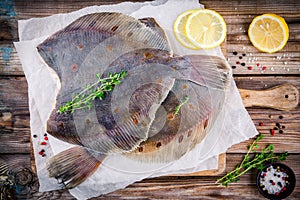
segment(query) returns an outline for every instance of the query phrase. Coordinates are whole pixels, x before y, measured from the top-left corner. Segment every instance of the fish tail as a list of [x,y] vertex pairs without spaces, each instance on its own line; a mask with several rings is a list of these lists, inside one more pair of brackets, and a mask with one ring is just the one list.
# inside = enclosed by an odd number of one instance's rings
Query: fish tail
[[63,188],[71,189],[77,186],[83,182],[96,171],[104,159],[105,155],[94,152],[84,147],[76,146],[62,152],[52,157],[48,160],[47,167],[50,177],[55,177],[59,182],[59,183],[63,184]]

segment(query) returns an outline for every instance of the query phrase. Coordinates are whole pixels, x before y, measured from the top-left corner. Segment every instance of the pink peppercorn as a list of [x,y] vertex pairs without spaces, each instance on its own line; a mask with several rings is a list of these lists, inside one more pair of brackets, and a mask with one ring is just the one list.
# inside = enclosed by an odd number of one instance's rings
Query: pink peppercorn
[[248,66],[248,70],[252,70],[252,66]]
[[44,140],[48,140],[48,137],[46,136],[45,135]]
[[46,145],[48,143],[45,142],[41,142],[41,145]]
[[261,122],[260,121],[259,126],[264,126],[264,124],[265,123]]
[[275,133],[274,129],[270,129],[271,135],[274,136],[275,134]]
[[268,67],[264,66],[263,65],[262,70],[266,70],[267,68]]

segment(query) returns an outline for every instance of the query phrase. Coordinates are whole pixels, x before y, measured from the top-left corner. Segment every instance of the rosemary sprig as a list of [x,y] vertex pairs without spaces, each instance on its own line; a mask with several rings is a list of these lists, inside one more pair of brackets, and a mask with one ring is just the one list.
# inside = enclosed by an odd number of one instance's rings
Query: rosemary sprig
[[101,78],[101,77],[100,73],[96,74],[98,80],[95,83],[87,85],[82,91],[74,96],[71,100],[71,101],[67,102],[59,108],[58,112],[61,114],[70,111],[71,111],[72,114],[75,110],[82,109],[87,109],[85,108],[91,109],[93,104],[91,102],[97,98],[101,100],[103,99],[106,93],[113,90],[114,86],[118,85],[121,83],[121,79],[123,79],[127,74],[127,72],[123,70],[119,73],[111,74],[113,73],[108,73],[108,77],[106,78]]
[[[255,149],[259,148],[258,143],[262,138],[263,140],[263,135],[259,134],[252,144],[248,147],[248,151],[243,160],[239,165],[237,165],[235,169],[224,176],[218,179],[217,179],[216,183],[219,183],[224,186],[228,186],[229,183],[237,182],[238,181],[240,176],[241,176],[250,170],[256,168],[260,170],[262,170],[264,166],[263,163],[268,162],[273,162],[276,160],[281,161],[286,159],[288,155],[288,151],[277,155],[274,154],[274,145],[272,144],[266,146],[260,153],[256,153]],[[250,153],[255,153],[250,159]]]
[[181,107],[189,100],[189,96],[185,96],[181,101],[179,105],[176,106],[174,113],[174,115],[177,115],[178,114]]

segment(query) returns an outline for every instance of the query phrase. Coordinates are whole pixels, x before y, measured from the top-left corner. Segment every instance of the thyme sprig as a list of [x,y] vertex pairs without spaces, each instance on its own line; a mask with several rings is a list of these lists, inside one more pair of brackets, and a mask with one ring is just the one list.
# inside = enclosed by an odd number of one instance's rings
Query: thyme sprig
[[178,114],[181,107],[189,100],[189,96],[185,96],[181,101],[179,105],[176,106],[174,113],[174,115],[177,115]]
[[[252,144],[248,147],[248,151],[243,160],[239,165],[237,165],[235,169],[224,176],[218,179],[217,179],[216,183],[219,183],[224,186],[228,186],[229,183],[237,182],[239,179],[239,177],[243,175],[250,170],[256,168],[259,170],[263,170],[265,161],[266,162],[272,162],[277,161],[275,160],[281,161],[286,159],[288,155],[288,151],[280,154],[275,155],[273,149],[274,151],[274,145],[272,144],[267,145],[266,147],[262,149],[260,153],[256,153],[256,149],[259,148],[258,141],[259,141],[265,137],[261,134],[259,134]],[[254,153],[253,157],[250,157],[250,153]]]
[[97,81],[93,83],[86,86],[85,87],[80,93],[76,94],[75,95],[71,100],[72,101],[67,102],[59,108],[58,113],[63,114],[61,113],[65,113],[69,111],[72,113],[76,110],[81,109],[87,109],[85,108],[91,109],[93,105],[91,102],[97,98],[101,100],[103,99],[106,93],[111,91],[115,88],[113,87],[120,84],[122,79],[127,75],[127,72],[123,70],[119,73],[108,73],[108,77],[104,78],[101,78],[101,76],[98,72],[96,75],[97,79]]

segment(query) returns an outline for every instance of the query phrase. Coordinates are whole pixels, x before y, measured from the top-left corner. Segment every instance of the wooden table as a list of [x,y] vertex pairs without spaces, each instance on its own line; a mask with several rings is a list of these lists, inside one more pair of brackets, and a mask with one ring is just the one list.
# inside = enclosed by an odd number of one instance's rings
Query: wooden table
[[[228,61],[233,68],[234,78],[239,88],[259,90],[266,89],[279,84],[290,83],[300,89],[300,2],[293,0],[264,0],[260,1],[244,0],[214,1],[210,0],[201,1],[206,7],[217,11],[224,17],[228,28],[226,49]],[[9,1],[0,2],[0,133],[0,158],[6,161],[9,165],[14,167],[15,173],[20,172],[21,176],[19,182],[27,183],[28,177],[25,176],[30,168],[30,131],[27,89],[27,83],[14,47],[13,42],[18,41],[17,24],[17,19],[28,19],[34,17],[41,17],[59,13],[71,12],[86,6],[115,3],[120,1],[98,1],[94,0],[82,1],[61,0],[53,2],[49,0],[35,0],[25,1],[21,0]],[[253,170],[241,177],[240,181],[225,188],[215,184],[216,179],[235,167],[242,159],[247,147],[253,140],[249,140],[233,146],[227,151],[225,172],[217,176],[171,176],[144,180],[133,184],[123,189],[98,198],[109,199],[186,199],[190,198],[199,199],[263,199],[256,188],[255,179],[257,171]],[[283,111],[267,108],[247,108],[259,132],[266,136],[259,145],[264,146],[273,142],[276,152],[288,151],[290,155],[284,162],[294,170],[298,182],[294,191],[288,199],[300,199],[300,110],[299,106],[291,111]],[[252,46],[247,35],[247,28],[255,16],[265,13],[275,13],[283,16],[289,25],[290,33],[289,40],[285,48],[280,52],[269,54],[260,52]],[[38,182],[35,176],[30,186],[18,184],[17,189],[6,190],[11,194],[15,193],[17,199],[74,199],[66,190],[38,193]],[[282,134],[276,132],[274,137],[270,134],[270,130],[274,127],[277,122],[286,127]],[[266,70],[256,66],[257,62],[262,66],[266,66]],[[260,122],[264,122],[264,126],[259,126]],[[247,66],[254,66],[250,71]],[[236,64],[237,61],[246,65]],[[237,51],[238,55],[232,53]]]

